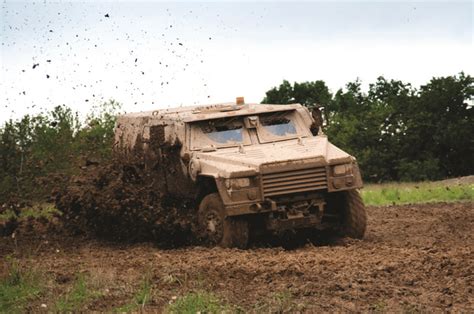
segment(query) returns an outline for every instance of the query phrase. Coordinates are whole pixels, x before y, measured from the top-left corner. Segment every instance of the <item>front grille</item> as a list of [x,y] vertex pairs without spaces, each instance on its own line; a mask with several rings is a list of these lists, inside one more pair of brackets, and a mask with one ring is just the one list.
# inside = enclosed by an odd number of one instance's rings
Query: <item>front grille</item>
[[290,170],[279,172],[262,174],[262,181],[263,193],[265,197],[279,195],[315,190],[327,188],[326,171],[325,167],[315,167],[306,169]]

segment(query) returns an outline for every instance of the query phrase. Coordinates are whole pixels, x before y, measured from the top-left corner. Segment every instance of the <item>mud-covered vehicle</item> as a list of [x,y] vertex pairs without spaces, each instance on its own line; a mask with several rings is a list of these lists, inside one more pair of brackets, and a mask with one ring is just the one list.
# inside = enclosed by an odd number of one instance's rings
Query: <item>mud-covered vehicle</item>
[[321,130],[314,135],[310,130],[315,124],[315,120],[307,108],[299,104],[284,105],[246,104],[240,101],[233,103],[171,109],[126,114],[118,117],[115,132],[115,150],[141,156],[147,173],[160,178],[159,183],[151,188],[175,197],[194,200],[196,205],[196,232],[198,237],[210,243],[227,247],[247,247],[249,235],[267,232],[278,233],[301,230],[332,230],[345,236],[363,238],[366,227],[366,211],[358,191],[362,186],[361,175],[355,158],[330,143]]

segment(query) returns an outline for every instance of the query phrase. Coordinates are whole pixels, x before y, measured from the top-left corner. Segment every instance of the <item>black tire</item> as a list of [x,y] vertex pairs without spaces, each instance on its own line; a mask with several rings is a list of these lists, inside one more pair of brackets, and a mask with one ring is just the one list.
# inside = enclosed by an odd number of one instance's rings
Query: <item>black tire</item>
[[227,217],[225,211],[224,205],[218,193],[213,193],[204,197],[200,204],[198,214],[198,237],[202,239],[210,245],[216,245],[229,248],[234,247],[243,249],[247,247],[249,238],[249,229],[248,222],[245,218],[239,217]]
[[343,235],[351,238],[362,239],[365,233],[367,224],[367,216],[364,204],[360,195],[357,190],[351,190],[343,192],[344,200],[342,208],[341,216],[342,220],[342,227]]

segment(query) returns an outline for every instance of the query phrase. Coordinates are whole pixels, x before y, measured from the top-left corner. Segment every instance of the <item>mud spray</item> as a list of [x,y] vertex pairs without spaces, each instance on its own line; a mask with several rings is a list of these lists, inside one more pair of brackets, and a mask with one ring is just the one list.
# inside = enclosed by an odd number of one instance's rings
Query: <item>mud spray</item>
[[158,246],[171,247],[184,245],[193,242],[192,230],[195,207],[190,201],[177,199],[170,195],[164,195],[159,188],[164,180],[154,172],[146,171],[143,163],[131,158],[113,158],[105,164],[90,163],[82,168],[81,174],[71,178],[70,183],[55,194],[56,207],[63,213],[62,218],[65,227],[75,233],[91,235],[110,240],[133,242],[142,241],[154,241]]

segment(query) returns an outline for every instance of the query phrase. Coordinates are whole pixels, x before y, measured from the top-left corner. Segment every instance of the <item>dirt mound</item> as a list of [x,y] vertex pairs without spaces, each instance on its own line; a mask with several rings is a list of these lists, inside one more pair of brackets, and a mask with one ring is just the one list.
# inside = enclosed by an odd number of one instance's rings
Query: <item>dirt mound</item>
[[165,195],[160,194],[160,189],[154,188],[157,184],[161,184],[160,178],[145,171],[144,165],[136,160],[122,158],[113,160],[104,165],[92,161],[83,167],[81,174],[72,178],[67,186],[57,192],[55,198],[56,206],[63,214],[62,218],[66,227],[76,233],[85,233],[111,240],[126,241],[136,241],[151,240],[162,246],[170,246],[188,244],[191,239],[193,204]]

